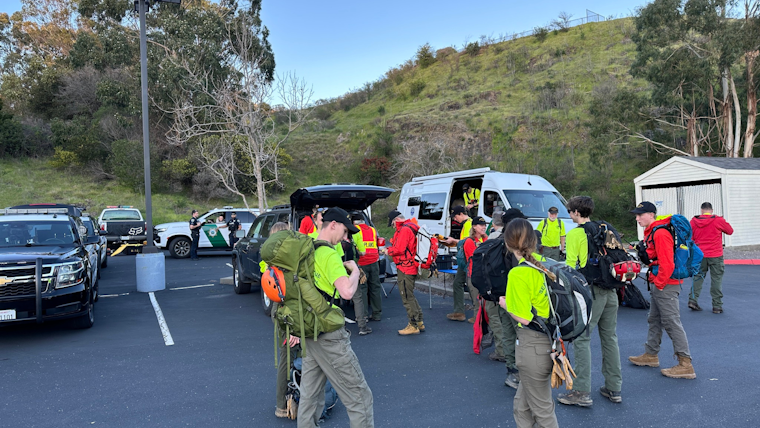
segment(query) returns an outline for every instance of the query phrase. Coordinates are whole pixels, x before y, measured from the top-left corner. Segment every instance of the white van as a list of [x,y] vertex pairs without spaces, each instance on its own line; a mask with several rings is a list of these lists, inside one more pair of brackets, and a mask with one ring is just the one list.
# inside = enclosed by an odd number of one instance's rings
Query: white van
[[566,232],[575,227],[566,209],[566,201],[558,191],[546,180],[540,176],[492,171],[488,168],[475,169],[413,178],[411,182],[405,184],[401,191],[398,209],[406,218],[416,218],[420,226],[424,226],[431,233],[458,238],[462,227],[452,221],[450,212],[454,206],[464,205],[463,190],[464,183],[481,190],[478,214],[489,221],[497,208],[503,211],[509,208],[519,208],[535,228],[541,220],[548,216],[548,209],[553,206],[559,208],[558,218],[564,222]]

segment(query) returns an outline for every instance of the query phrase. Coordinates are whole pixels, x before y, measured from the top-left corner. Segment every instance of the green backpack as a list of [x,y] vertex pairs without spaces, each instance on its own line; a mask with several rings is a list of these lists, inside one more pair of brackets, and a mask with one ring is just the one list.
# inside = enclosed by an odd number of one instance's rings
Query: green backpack
[[[315,241],[309,236],[290,230],[284,230],[271,235],[261,247],[261,258],[270,266],[275,266],[282,270],[286,283],[284,301],[277,306],[275,316],[275,341],[278,336],[278,329],[285,332],[286,336],[292,335],[303,339],[313,336],[315,341],[320,334],[339,330],[345,323],[343,311],[326,300],[323,293],[316,287],[314,278],[315,258],[315,250],[321,246],[331,246],[324,241]],[[301,342],[305,352],[305,342]]]

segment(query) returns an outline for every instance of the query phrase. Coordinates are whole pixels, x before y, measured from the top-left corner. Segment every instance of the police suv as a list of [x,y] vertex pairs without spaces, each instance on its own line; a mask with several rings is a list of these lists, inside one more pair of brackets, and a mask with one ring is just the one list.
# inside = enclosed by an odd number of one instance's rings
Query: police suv
[[[235,208],[231,206],[226,206],[222,208],[215,208],[203,214],[198,217],[199,222],[203,223],[198,246],[198,250],[231,250],[229,243],[229,231],[225,228],[219,228],[216,222],[219,215],[223,215],[225,225],[231,218],[231,213],[236,213],[242,231],[248,231],[259,213],[258,209]],[[190,256],[190,250],[192,239],[188,221],[159,224],[154,227],[154,240],[157,247],[169,250],[171,256],[175,258],[186,258]]]
[[76,328],[90,328],[94,322],[94,303],[98,298],[97,271],[92,263],[86,246],[98,243],[98,236],[88,237],[86,228],[78,217],[70,215],[68,208],[20,208],[0,210],[0,325],[21,322],[42,322],[51,320],[71,318]]

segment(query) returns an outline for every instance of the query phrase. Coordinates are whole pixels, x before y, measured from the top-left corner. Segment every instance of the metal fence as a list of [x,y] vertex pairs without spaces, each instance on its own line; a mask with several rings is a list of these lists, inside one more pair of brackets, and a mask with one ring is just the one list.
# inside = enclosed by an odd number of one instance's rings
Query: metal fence
[[528,36],[535,34],[537,28],[544,28],[548,30],[556,30],[569,28],[585,24],[591,22],[599,22],[607,20],[606,18],[599,14],[586,9],[586,15],[587,16],[566,21],[556,20],[549,24],[543,27],[539,27],[519,33],[514,33],[511,37],[512,40]]

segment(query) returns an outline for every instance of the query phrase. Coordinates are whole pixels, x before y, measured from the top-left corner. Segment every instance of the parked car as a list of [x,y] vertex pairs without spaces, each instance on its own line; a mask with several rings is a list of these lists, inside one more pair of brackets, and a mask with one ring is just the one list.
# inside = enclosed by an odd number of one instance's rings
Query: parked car
[[[241,230],[248,231],[259,213],[259,209],[234,208],[230,206],[226,206],[222,208],[215,208],[199,216],[198,220],[204,224],[201,229],[200,238],[198,246],[199,250],[215,250],[228,251],[232,249],[229,244],[229,232],[225,229],[217,229],[216,220],[219,215],[224,215],[224,221],[229,221],[234,211],[241,226]],[[175,258],[186,258],[190,256],[190,249],[192,240],[189,227],[189,221],[159,224],[154,227],[154,240],[157,247],[169,250],[171,256]]]
[[[94,218],[87,213],[83,213],[81,217],[83,224],[87,229],[87,234],[88,238],[94,237],[98,237],[98,243],[94,244],[88,245],[88,251],[97,254],[98,268],[106,268],[108,262],[107,239],[105,235],[105,231],[101,230],[96,218]],[[98,269],[98,278],[100,278],[100,272]]]
[[101,212],[97,220],[100,225],[100,230],[104,231],[106,237],[108,249],[113,250],[125,244],[143,244],[147,238],[147,225],[140,211],[132,206],[109,206]]
[[72,318],[76,328],[90,328],[94,322],[94,304],[98,297],[97,272],[86,246],[97,244],[98,237],[87,237],[87,231],[79,217],[71,216],[68,208],[37,208],[0,209],[0,325],[13,323],[32,322],[39,323],[52,320]]
[[[362,213],[367,224],[373,226],[371,219],[371,206],[377,199],[385,199],[392,193],[393,189],[378,186],[347,184],[345,185],[323,185],[299,189],[290,196],[291,204],[277,206],[258,217],[246,235],[239,240],[233,250],[232,258],[234,291],[238,294],[248,293],[253,289],[260,289],[261,276],[259,263],[261,262],[260,247],[269,236],[270,228],[277,222],[288,222],[293,230],[298,230],[300,220],[311,213],[314,206],[328,207],[340,207],[352,214],[358,212]],[[271,310],[271,302],[264,293],[260,293],[262,304],[267,315]],[[380,256],[381,280],[385,273],[385,256]]]

